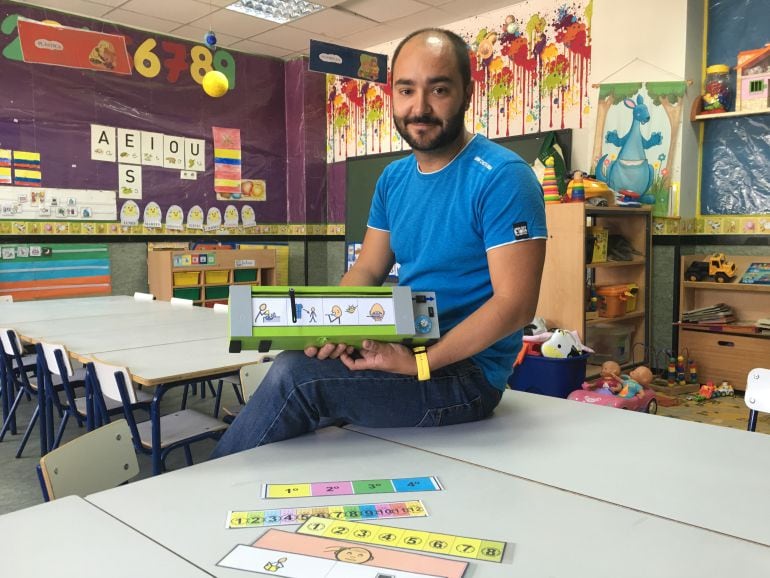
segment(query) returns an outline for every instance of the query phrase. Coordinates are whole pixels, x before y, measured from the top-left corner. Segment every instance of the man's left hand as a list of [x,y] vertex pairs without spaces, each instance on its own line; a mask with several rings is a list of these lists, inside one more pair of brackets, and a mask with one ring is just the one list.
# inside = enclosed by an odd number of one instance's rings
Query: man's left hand
[[340,360],[350,370],[361,370],[370,369],[408,375],[417,375],[416,361],[412,350],[401,344],[368,340],[364,340],[361,347],[358,351],[360,357],[354,358],[346,352],[340,355]]

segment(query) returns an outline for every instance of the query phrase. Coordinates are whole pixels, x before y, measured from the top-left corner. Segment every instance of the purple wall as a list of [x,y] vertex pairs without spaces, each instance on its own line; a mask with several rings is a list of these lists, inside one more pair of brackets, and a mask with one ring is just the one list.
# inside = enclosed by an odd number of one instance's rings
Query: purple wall
[[[228,203],[216,200],[213,188],[213,163],[212,126],[241,129],[243,178],[264,179],[267,184],[267,201],[252,203],[259,223],[285,223],[294,220],[294,202],[287,202],[287,120],[293,117],[294,98],[287,98],[285,74],[292,66],[275,59],[232,52],[236,68],[236,87],[219,99],[208,97],[190,75],[189,68],[182,71],[176,83],[168,82],[165,67],[156,78],[146,78],[135,71],[131,77],[15,61],[0,55],[0,148],[39,152],[41,156],[42,185],[50,188],[103,189],[116,190],[118,186],[118,164],[90,160],[90,125],[94,123],[130,129],[155,131],[177,136],[206,139],[206,170],[194,181],[180,180],[178,170],[142,166],[143,199],[137,203],[143,208],[149,200],[158,202],[164,212],[170,204],[179,204],[186,212],[193,204],[200,204],[204,210],[215,205],[223,210]],[[37,20],[52,19],[66,26],[79,27],[129,37],[129,54],[148,38],[156,39],[159,45],[155,50],[162,60],[168,57],[159,44],[165,39],[184,46],[188,65],[194,43],[47,10],[0,2],[0,23],[13,13]],[[305,140],[302,146],[308,165],[306,181],[312,183],[313,207],[319,202],[321,187],[316,145]],[[16,36],[15,29],[11,35],[0,35],[0,49],[7,49]],[[315,140],[315,118],[305,121]],[[318,100],[322,112],[325,99],[323,92]]]
[[306,59],[286,62],[286,87],[287,179],[288,216],[290,223],[310,223],[317,224],[326,222],[326,170],[326,146],[325,75],[308,71]]

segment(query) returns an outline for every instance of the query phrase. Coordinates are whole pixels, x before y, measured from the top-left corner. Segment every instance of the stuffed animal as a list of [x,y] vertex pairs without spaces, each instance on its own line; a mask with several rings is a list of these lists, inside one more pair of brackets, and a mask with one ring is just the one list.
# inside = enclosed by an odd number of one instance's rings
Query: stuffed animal
[[541,348],[541,352],[544,357],[559,358],[575,357],[581,355],[583,347],[575,335],[568,331],[561,329],[556,329],[548,340],[542,343]]

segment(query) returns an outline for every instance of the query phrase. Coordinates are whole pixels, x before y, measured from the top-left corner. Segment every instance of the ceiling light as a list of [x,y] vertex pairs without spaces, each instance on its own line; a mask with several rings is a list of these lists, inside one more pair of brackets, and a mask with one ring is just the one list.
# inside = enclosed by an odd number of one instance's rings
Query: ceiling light
[[293,21],[326,8],[325,7],[305,0],[239,0],[226,7],[227,9],[281,24]]

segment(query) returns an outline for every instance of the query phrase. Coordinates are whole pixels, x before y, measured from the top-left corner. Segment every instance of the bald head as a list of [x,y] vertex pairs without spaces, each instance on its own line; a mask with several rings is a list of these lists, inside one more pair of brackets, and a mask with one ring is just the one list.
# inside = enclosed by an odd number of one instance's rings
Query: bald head
[[470,84],[471,80],[470,60],[467,44],[460,36],[453,32],[448,30],[437,28],[425,28],[413,32],[404,38],[396,48],[391,60],[391,71],[395,70],[395,65],[402,48],[407,44],[413,42],[421,42],[427,45],[436,44],[436,47],[440,49],[441,45],[448,44],[454,54],[458,70],[462,79],[463,85],[466,89]]

